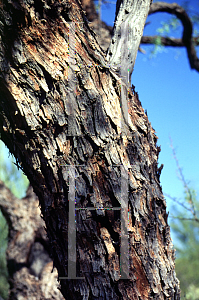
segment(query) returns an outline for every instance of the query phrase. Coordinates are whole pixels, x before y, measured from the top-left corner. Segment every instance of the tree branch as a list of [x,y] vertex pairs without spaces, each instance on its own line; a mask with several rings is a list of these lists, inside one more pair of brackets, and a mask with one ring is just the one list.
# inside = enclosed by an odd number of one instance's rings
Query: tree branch
[[180,217],[170,216],[170,218],[182,220],[189,221],[194,221],[199,222],[199,219],[195,218],[197,219],[193,218],[188,218]]
[[8,188],[4,184],[0,179],[0,208],[7,222],[9,231],[8,238],[8,245],[6,255],[10,287],[8,300],[25,299],[35,299],[35,295],[37,295],[37,299],[48,299],[65,300],[58,288],[59,286],[57,279],[57,271],[55,268],[52,273],[53,263],[50,257],[50,248],[49,241],[46,235],[44,220],[41,217],[41,211],[39,207],[39,201],[31,186],[27,189],[26,196],[22,199],[16,198]]
[[[180,47],[184,47],[186,46],[181,38],[165,37],[161,37],[157,35],[153,36],[143,36],[141,40],[141,44],[154,44],[154,41],[159,38],[161,38],[160,43],[164,46]],[[195,46],[199,46],[199,36],[197,37],[192,38],[192,40],[195,45]]]
[[[199,61],[195,48],[195,44],[198,45],[199,43],[197,38],[192,38],[193,28],[192,23],[188,15],[184,9],[182,7],[175,3],[171,4],[164,2],[157,2],[152,4],[149,11],[149,15],[158,12],[166,12],[176,16],[181,22],[183,26],[183,32],[182,39],[177,39],[162,37],[162,44],[166,46],[185,46],[187,50],[187,53],[191,69],[194,69],[199,72]],[[150,43],[150,45],[155,38],[156,37],[143,37],[141,41],[141,43]]]
[[150,0],[146,1],[139,0],[135,1],[129,0],[120,1],[122,0],[117,0],[116,8],[115,23],[114,21],[113,36],[109,48],[107,52],[107,59],[111,67],[123,74],[122,77],[129,72],[129,78],[123,78],[124,82],[130,81],[131,74],[132,74],[135,61],[137,55],[137,51],[139,46],[146,18],[148,14],[149,8],[151,3]]
[[[184,189],[188,197],[188,201],[189,207],[186,206],[186,205],[179,201],[175,198],[170,196],[171,195],[165,195],[168,197],[191,213],[193,217],[192,220],[195,220],[197,222],[199,222],[199,219],[198,219],[196,210],[193,196],[192,192],[186,181],[181,168],[177,157],[176,152],[173,146],[172,140],[170,137],[170,146],[172,149],[173,156],[175,160],[179,174],[179,178],[180,180],[183,184]],[[191,220],[190,218],[185,218],[183,219],[190,220]]]

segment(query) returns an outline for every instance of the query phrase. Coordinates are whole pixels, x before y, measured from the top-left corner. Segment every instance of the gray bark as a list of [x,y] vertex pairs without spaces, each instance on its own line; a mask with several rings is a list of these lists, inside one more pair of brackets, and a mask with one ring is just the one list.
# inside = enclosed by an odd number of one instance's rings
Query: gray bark
[[138,49],[141,39],[146,19],[150,8],[151,0],[123,0],[125,1],[118,0],[116,6],[116,13],[113,31],[113,35],[107,54],[107,58],[111,67],[121,73],[122,79],[126,84],[131,81],[131,74],[132,74]]

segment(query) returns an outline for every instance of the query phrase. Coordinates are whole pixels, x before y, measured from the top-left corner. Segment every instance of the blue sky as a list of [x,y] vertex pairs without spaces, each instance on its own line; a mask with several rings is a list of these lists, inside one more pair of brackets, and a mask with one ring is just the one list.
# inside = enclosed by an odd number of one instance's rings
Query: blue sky
[[[157,54],[154,58],[150,58],[151,46],[141,46],[148,54],[144,54],[138,53],[133,74],[132,75],[132,81],[139,95],[140,100],[144,109],[147,109],[148,117],[159,138],[158,145],[161,145],[161,152],[159,158],[159,165],[163,163],[164,167],[160,178],[163,192],[175,197],[183,199],[183,186],[177,176],[177,169],[175,161],[173,158],[169,137],[171,137],[178,159],[186,180],[190,181],[190,186],[194,188],[199,193],[199,132],[199,73],[190,69],[185,48],[179,48],[165,47],[163,51]],[[167,21],[171,16],[166,13],[157,13],[148,17],[148,21],[152,23],[146,27],[144,34],[149,35],[153,35],[157,34],[156,29],[161,26],[161,21]],[[113,24],[115,13],[115,4],[109,4],[109,9],[102,7],[102,19],[110,25]],[[197,1],[189,1],[189,5],[199,13],[199,6]],[[177,37],[181,37],[182,29],[182,25],[172,36]],[[171,200],[166,197],[168,209],[171,215]],[[182,4],[182,1],[174,1],[179,4]],[[166,1],[172,3],[173,1]]]

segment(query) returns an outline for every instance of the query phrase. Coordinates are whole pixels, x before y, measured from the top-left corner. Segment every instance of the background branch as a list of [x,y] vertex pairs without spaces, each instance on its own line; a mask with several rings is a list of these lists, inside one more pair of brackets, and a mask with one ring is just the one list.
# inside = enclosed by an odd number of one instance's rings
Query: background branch
[[[152,4],[149,11],[149,15],[158,12],[166,12],[170,14],[175,15],[181,22],[183,26],[183,31],[182,38],[180,39],[169,38],[165,37],[161,37],[161,44],[167,46],[185,46],[187,50],[187,53],[191,69],[194,69],[199,72],[199,60],[195,49],[195,45],[199,45],[199,41],[197,37],[193,38],[192,36],[193,32],[193,29],[192,22],[185,10],[182,7],[175,3],[172,4],[164,2],[157,2]],[[145,36],[141,38],[141,43],[146,44],[154,44],[155,39],[157,39],[157,36],[145,37]]]
[[183,217],[185,218],[177,217],[173,217],[172,215],[172,218],[177,218],[183,220],[193,220],[197,222],[199,222],[199,218],[198,218],[196,209],[195,207],[193,194],[191,189],[188,185],[183,174],[182,169],[180,166],[176,153],[175,148],[174,150],[173,144],[171,138],[170,139],[170,145],[172,149],[173,156],[176,162],[177,168],[179,175],[178,174],[179,179],[182,183],[186,194],[187,196],[186,198],[189,205],[189,207],[186,206],[186,205],[175,198],[170,196],[170,195],[165,194],[165,195],[178,204],[186,210],[190,212],[193,217],[194,218],[189,218]]

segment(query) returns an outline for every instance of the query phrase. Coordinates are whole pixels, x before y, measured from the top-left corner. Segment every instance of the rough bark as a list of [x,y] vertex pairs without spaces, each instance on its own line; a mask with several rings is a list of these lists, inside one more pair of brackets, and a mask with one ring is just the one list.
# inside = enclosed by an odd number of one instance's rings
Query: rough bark
[[117,70],[121,75],[121,76],[126,83],[127,81],[125,74],[128,69],[128,81],[131,82],[131,74],[132,74],[138,49],[141,39],[146,19],[150,8],[151,0],[117,0],[115,20],[113,30],[113,36],[109,48],[107,52],[107,58],[111,66]]
[[[120,85],[121,81],[117,75],[107,67],[107,62],[103,53],[88,25],[79,3],[73,0],[67,1],[24,1],[4,1],[1,9],[0,78],[0,128],[1,138],[15,156],[19,165],[27,176],[39,200],[43,217],[46,225],[52,256],[60,278],[69,276],[71,270],[68,266],[68,261],[73,264],[77,263],[77,276],[84,279],[60,279],[61,291],[66,299],[143,299],[179,299],[179,283],[175,275],[174,256],[167,219],[166,206],[159,180],[161,170],[158,166],[157,161],[160,148],[156,146],[157,138],[146,116],[136,93],[130,89],[128,94],[129,110],[129,124],[126,129],[126,135],[121,131]],[[69,209],[75,194],[76,206],[76,239],[77,260],[71,255],[68,229],[75,231],[71,227]],[[129,250],[122,254],[126,261],[120,268],[120,253],[125,237],[125,227],[128,231]],[[125,216],[113,209],[122,207],[127,196],[128,210],[124,210]]]
[[104,51],[108,51],[107,50],[110,44],[112,35],[112,30],[113,30],[112,26],[108,26],[106,23],[99,19],[98,13],[96,11],[93,0],[81,0],[81,3],[84,11],[89,22],[89,27],[95,32],[98,43]]
[[[150,45],[154,45],[158,39],[162,46],[178,47],[185,47],[187,50],[188,59],[190,64],[191,69],[196,69],[194,70],[199,71],[199,59],[198,59],[195,47],[199,45],[199,36],[193,36],[193,25],[191,19],[183,8],[177,4],[171,4],[164,2],[156,2],[151,4],[149,12],[150,16],[151,15],[158,12],[165,12],[176,16],[181,22],[183,26],[183,33],[181,38],[176,38],[165,36],[157,36],[159,35],[151,36],[142,36],[140,44]],[[112,27],[107,25],[102,21],[98,19],[98,15],[94,7],[93,1],[83,0],[82,3],[84,10],[85,8],[87,18],[91,22],[90,24],[93,29],[97,35],[98,42],[105,51],[108,48],[111,38]],[[145,51],[139,47],[139,51],[145,54]]]
[[7,264],[8,268],[10,289],[9,294],[9,300],[31,300],[50,299],[63,300],[64,298],[58,288],[59,286],[57,279],[58,274],[55,267],[53,271],[53,263],[50,257],[49,245],[44,226],[46,225],[41,217],[41,212],[39,206],[39,201],[31,187],[28,188],[26,196],[22,199],[16,198],[0,181],[0,207],[9,227],[8,245],[7,252]]

